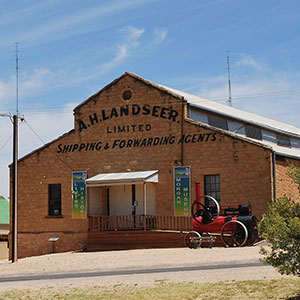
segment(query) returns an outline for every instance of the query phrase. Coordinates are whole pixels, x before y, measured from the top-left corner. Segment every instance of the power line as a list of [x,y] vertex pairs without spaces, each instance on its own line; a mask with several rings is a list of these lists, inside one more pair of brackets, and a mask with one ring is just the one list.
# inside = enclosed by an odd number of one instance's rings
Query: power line
[[[44,145],[47,144],[36,132],[28,123],[27,120],[24,119],[25,122],[30,129],[34,134]],[[62,159],[57,155],[58,154],[54,152],[49,149],[50,151],[51,152],[66,166],[73,171],[73,168],[70,166]]]
[[[257,94],[249,94],[232,96],[231,98],[235,100],[240,100],[246,98],[260,98],[266,96],[272,96],[277,97],[284,96],[288,96],[300,94],[300,90],[296,90],[292,91],[286,91],[272,92]],[[60,114],[67,113],[66,108],[52,107],[41,107],[40,109],[36,110],[24,110],[24,114],[25,113],[28,115],[32,114],[45,113],[52,111]],[[207,99],[203,98],[203,99],[196,100],[195,102],[203,103],[212,101],[217,102],[223,102],[228,100],[228,97],[224,96],[219,96],[221,97],[207,97]],[[170,103],[166,103],[166,105],[181,105],[181,103],[176,102],[172,102]],[[99,109],[107,109],[104,106]],[[10,110],[13,108],[7,108],[4,110]],[[201,98],[201,96],[197,96],[199,97]]]
[[12,137],[12,133],[9,137],[2,146],[1,145],[0,152],[2,151],[2,150],[7,144],[11,139]]
[[46,143],[34,130],[28,123],[26,119],[24,120],[27,125],[37,138],[44,144],[46,144]]
[[[300,94],[300,90],[297,90],[293,91],[275,92],[263,93],[259,94],[255,94],[251,95],[252,94],[242,95],[238,95],[231,98],[235,99],[252,98],[260,98],[266,96],[276,96],[276,97],[280,96],[284,96]],[[226,100],[226,97],[221,97],[213,98],[213,97],[209,99],[215,101],[222,101]]]

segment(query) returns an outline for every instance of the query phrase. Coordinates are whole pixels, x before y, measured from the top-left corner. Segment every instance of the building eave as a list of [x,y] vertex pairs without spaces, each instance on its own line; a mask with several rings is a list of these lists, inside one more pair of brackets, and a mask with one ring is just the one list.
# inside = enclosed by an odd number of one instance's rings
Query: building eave
[[186,122],[199,126],[206,129],[212,130],[218,133],[225,135],[229,137],[243,141],[269,150],[272,151],[272,147],[268,145],[258,142],[257,142],[252,139],[246,138],[248,137],[243,137],[235,133],[225,130],[206,124],[199,121],[196,121],[189,118],[186,118],[185,121]]
[[[18,162],[20,162],[26,159],[32,155],[45,149],[52,145],[52,144],[56,142],[62,138],[66,137],[66,136],[75,132],[75,129],[73,129],[66,133],[65,133],[57,138],[51,141],[36,149],[29,153],[18,159]],[[9,168],[11,168],[13,164],[12,162],[9,166]]]

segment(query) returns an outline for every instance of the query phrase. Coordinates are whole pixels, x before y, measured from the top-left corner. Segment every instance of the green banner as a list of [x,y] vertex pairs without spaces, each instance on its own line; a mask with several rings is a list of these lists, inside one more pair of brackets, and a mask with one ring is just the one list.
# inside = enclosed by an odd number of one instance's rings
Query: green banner
[[184,167],[174,167],[174,188],[175,210],[175,216],[187,216],[187,217],[191,216],[191,197],[190,174],[190,169],[189,165]]
[[87,217],[87,194],[86,183],[85,181],[87,177],[87,172],[83,171],[84,172],[73,172],[72,177],[72,183],[73,199],[73,203],[72,218],[75,219],[86,219]]

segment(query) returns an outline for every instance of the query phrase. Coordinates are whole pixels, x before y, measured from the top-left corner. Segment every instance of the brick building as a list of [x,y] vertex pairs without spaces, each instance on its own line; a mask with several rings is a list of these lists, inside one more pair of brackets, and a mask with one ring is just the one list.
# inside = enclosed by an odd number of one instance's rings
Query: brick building
[[[191,95],[150,82],[132,73],[126,73],[74,108],[74,129],[20,159],[18,165],[18,257],[51,253],[53,248],[49,238],[58,237],[54,250],[60,252],[87,248],[89,231],[104,231],[112,236],[115,230],[155,228],[162,229],[183,229],[190,226],[190,206],[195,196],[194,184],[201,182],[202,193],[212,195],[222,204],[251,204],[254,212],[259,218],[273,199],[286,193],[299,201],[297,188],[286,174],[289,161],[300,166],[300,129]],[[176,187],[178,181],[181,185],[178,198]]]

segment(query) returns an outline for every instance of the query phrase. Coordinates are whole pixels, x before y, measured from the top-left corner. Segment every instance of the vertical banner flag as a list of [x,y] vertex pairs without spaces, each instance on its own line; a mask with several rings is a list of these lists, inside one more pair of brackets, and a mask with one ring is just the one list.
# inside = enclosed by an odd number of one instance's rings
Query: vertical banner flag
[[88,172],[85,171],[81,172],[73,172],[72,177],[73,202],[72,217],[74,219],[86,219],[87,217],[87,196],[86,185],[85,181],[87,177],[87,173]]
[[190,169],[189,165],[184,167],[174,167],[174,187],[175,209],[175,216],[189,216],[191,215],[190,211],[191,209],[191,196],[190,175]]

